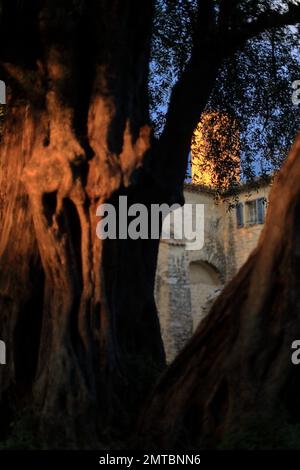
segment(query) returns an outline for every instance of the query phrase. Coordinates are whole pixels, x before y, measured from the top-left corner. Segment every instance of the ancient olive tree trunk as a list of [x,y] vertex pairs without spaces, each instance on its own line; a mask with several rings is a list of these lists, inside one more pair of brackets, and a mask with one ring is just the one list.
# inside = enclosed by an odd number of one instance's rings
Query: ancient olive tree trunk
[[152,139],[149,124],[147,92],[147,83],[152,13],[152,2],[122,1],[65,2],[52,0],[14,7],[19,2],[4,2],[2,17],[7,44],[1,46],[1,70],[9,92],[8,108],[0,148],[1,231],[0,236],[0,337],[7,342],[8,365],[0,369],[0,393],[2,434],[17,408],[29,405],[37,410],[41,426],[47,440],[53,441],[54,429],[59,443],[79,443],[83,446],[96,444],[98,435],[107,427],[126,426],[134,415],[156,375],[165,362],[153,294],[153,288],[158,241],[109,240],[103,243],[96,237],[96,208],[104,201],[116,202],[118,194],[128,194],[131,202],[150,202],[156,192],[154,183],[145,177],[141,183],[138,177],[131,185],[131,175],[150,151]]
[[247,426],[255,422],[258,429],[266,421],[271,423],[282,415],[287,422],[300,422],[300,369],[291,362],[291,343],[300,336],[300,140],[299,136],[271,191],[267,220],[257,247],[241,270],[225,289],[213,306],[211,312],[201,324],[190,342],[162,377],[147,406],[141,423],[142,439],[143,444],[166,448],[195,448],[216,446],[224,437],[247,430]]

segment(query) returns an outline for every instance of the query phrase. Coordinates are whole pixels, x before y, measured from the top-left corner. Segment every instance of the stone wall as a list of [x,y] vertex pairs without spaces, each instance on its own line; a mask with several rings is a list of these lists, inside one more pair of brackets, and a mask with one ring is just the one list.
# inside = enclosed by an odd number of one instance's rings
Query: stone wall
[[203,249],[195,251],[188,251],[184,242],[162,240],[160,244],[156,281],[155,296],[160,318],[162,333],[168,361],[172,360],[178,353],[191,336],[203,318],[208,312],[214,300],[224,286],[238,270],[246,260],[256,245],[263,226],[257,223],[249,224],[247,218],[248,202],[261,198],[268,198],[269,186],[261,185],[258,190],[251,190],[242,187],[239,196],[239,202],[243,204],[244,218],[244,226],[238,228],[236,209],[230,207],[231,200],[217,203],[214,192],[205,188],[194,185],[187,185],[185,192],[186,203],[204,204],[204,231],[205,235]]
[[183,245],[173,243],[162,240],[160,244],[157,271],[156,276],[155,297],[159,313],[162,336],[168,361],[172,360],[182,348],[186,342],[191,337],[193,330],[193,323],[191,305],[191,297],[189,273],[189,261],[188,254]]
[[218,288],[224,284],[226,276],[226,261],[224,239],[223,235],[225,228],[224,221],[223,208],[221,204],[216,204],[213,192],[205,191],[196,187],[191,186],[185,192],[186,203],[204,204],[204,245],[201,250],[193,251],[188,251],[189,263],[189,272],[191,295],[191,299],[193,322],[193,329],[195,330],[203,316],[203,308],[208,297]]
[[[247,216],[247,204],[252,201],[263,198],[267,201],[270,188],[270,185],[261,185],[258,189],[252,190],[246,189],[240,192],[239,197],[239,203],[243,203],[244,223],[243,227],[237,228],[236,209],[228,210],[228,204],[224,203],[225,213],[225,221],[224,243],[225,249],[227,270],[226,277],[227,281],[231,279],[245,262],[257,244],[263,225],[259,223],[249,224]],[[265,212],[267,209],[267,203],[265,206]]]

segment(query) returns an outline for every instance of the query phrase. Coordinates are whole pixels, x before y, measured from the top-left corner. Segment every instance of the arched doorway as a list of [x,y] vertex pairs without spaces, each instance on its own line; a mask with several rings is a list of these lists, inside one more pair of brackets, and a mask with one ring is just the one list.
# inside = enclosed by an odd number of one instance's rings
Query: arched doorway
[[191,301],[193,321],[193,329],[195,330],[200,322],[207,312],[207,305],[211,302],[213,298],[217,296],[222,286],[221,276],[217,269],[213,266],[205,261],[198,260],[190,262],[189,267],[191,294]]

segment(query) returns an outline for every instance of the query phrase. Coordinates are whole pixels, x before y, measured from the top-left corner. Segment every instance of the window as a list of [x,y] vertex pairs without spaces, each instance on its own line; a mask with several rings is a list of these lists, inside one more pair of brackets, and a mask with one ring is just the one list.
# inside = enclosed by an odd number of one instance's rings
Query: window
[[260,198],[256,200],[257,204],[257,223],[259,224],[263,224],[265,220],[265,198]]
[[246,202],[246,206],[247,210],[246,212],[247,216],[247,223],[248,225],[259,224],[263,224],[265,219],[265,198],[258,198],[258,199]]
[[253,201],[248,201],[246,202],[247,214],[247,224],[250,225],[256,224],[257,216],[256,200],[251,200]]
[[237,204],[236,205],[236,213],[237,227],[240,228],[244,226],[244,218],[243,207],[243,203],[239,203]]

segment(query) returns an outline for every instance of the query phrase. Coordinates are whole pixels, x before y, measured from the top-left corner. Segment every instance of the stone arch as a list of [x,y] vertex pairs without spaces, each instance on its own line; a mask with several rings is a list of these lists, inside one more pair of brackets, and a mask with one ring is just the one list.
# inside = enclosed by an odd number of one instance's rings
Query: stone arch
[[225,258],[222,247],[216,243],[216,249],[209,249],[205,247],[200,251],[189,251],[189,257],[190,263],[197,262],[201,262],[215,270],[219,277],[222,283],[225,283],[226,275],[226,263]]
[[197,284],[202,283],[213,286],[217,285],[221,283],[221,277],[219,271],[212,265],[205,261],[200,260],[196,261],[190,261],[190,280],[191,284]]
[[216,297],[223,287],[223,282],[222,275],[216,267],[206,261],[197,259],[190,261],[189,266],[190,285],[191,293],[191,302],[193,322],[193,329],[195,330],[200,322],[207,313],[207,305],[212,299]]

